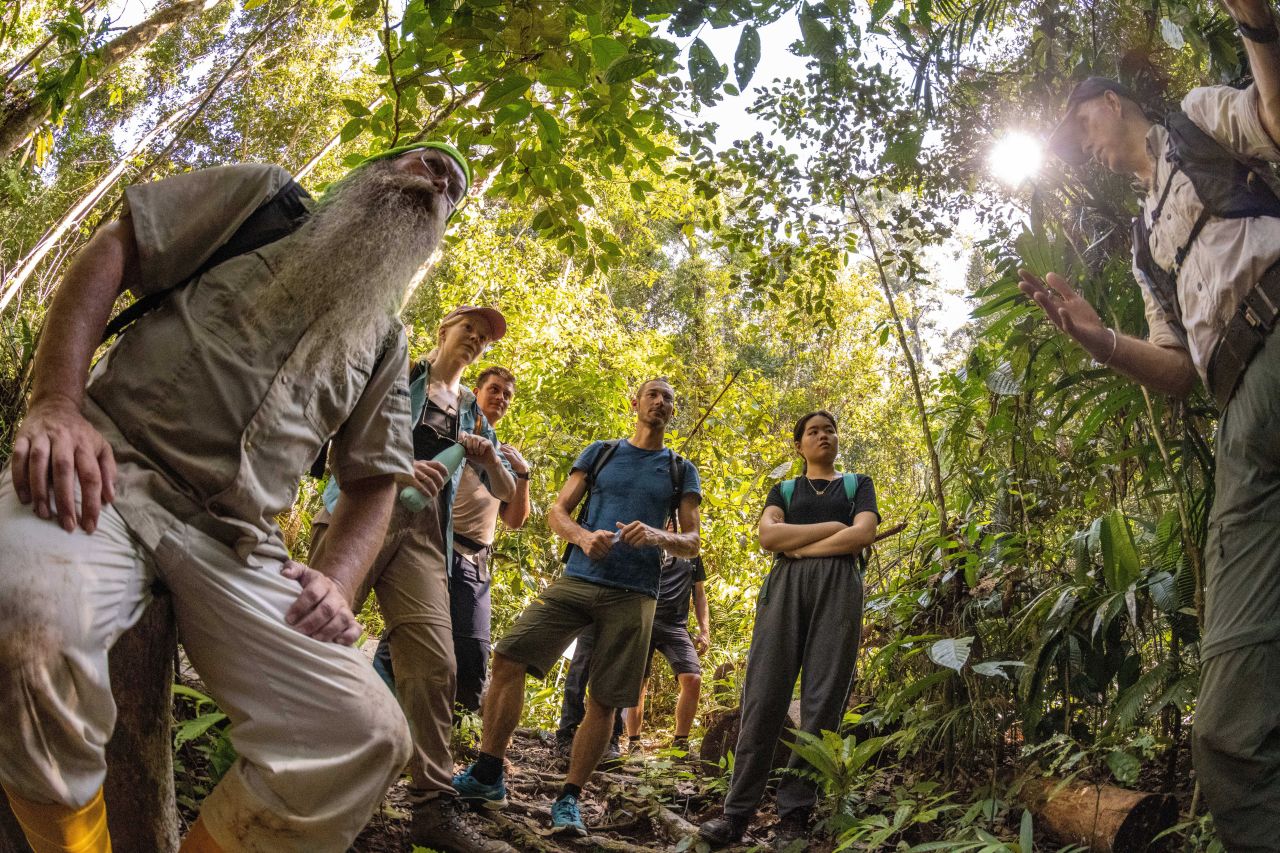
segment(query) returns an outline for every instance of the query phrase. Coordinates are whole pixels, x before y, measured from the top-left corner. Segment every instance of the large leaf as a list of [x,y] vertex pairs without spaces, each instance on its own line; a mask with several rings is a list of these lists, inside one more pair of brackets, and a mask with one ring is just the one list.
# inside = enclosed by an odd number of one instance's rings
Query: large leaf
[[689,53],[689,71],[695,94],[705,102],[710,102],[715,93],[727,78],[727,70],[717,61],[709,46],[699,37],[694,41]]
[[521,75],[515,75],[503,79],[493,85],[485,94],[478,107],[480,111],[495,110],[520,98],[532,85],[532,80]]
[[1141,571],[1135,544],[1127,520],[1122,512],[1115,510],[1103,517],[1101,528],[1101,545],[1104,567],[1104,578],[1108,588],[1114,592],[1121,592],[1127,589],[1138,577]]
[[974,637],[970,636],[961,638],[948,638],[936,641],[929,647],[928,656],[934,663],[951,669],[960,672],[969,658]]
[[805,54],[822,59],[833,59],[836,43],[836,39],[832,33],[821,21],[816,7],[806,3],[799,9],[798,20],[802,35]]
[[746,92],[746,88],[753,76],[759,61],[761,52],[761,40],[756,27],[751,24],[747,24],[742,31],[734,59],[734,73],[739,90]]

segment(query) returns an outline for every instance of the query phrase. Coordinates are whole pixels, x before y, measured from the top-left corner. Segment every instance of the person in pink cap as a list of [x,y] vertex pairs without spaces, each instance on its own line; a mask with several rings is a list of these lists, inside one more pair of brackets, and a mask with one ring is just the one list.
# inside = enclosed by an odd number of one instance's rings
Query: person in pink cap
[[[492,307],[459,306],[444,316],[437,333],[437,347],[410,369],[409,400],[412,414],[415,486],[401,493],[379,552],[354,601],[357,609],[374,590],[385,621],[396,695],[409,723],[415,750],[410,761],[411,841],[448,853],[511,853],[510,846],[482,835],[459,807],[451,782],[454,764],[450,746],[456,686],[456,667],[451,624],[448,568],[451,564],[452,506],[465,465],[450,469],[434,458],[451,445],[461,445],[466,459],[495,498],[508,501],[515,493],[515,480],[495,434],[471,390],[461,384],[462,373],[507,332],[504,316]],[[313,522],[312,561],[323,560],[327,547],[328,514],[337,506],[340,490],[331,482],[324,495],[326,508]]]

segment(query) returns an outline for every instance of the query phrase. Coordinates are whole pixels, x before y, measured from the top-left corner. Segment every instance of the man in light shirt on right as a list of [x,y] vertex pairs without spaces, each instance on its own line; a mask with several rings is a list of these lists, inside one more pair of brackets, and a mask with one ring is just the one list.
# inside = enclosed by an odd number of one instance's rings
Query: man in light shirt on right
[[1233,853],[1280,850],[1280,445],[1273,430],[1280,414],[1280,336],[1270,334],[1280,312],[1280,199],[1270,187],[1266,163],[1280,162],[1280,29],[1266,0],[1232,0],[1224,3],[1242,35],[1255,82],[1243,91],[1224,86],[1194,88],[1160,125],[1151,121],[1125,86],[1104,78],[1089,78],[1075,87],[1049,144],[1053,152],[1072,165],[1094,160],[1116,173],[1135,176],[1144,194],[1134,226],[1133,268],[1142,289],[1150,335],[1146,341],[1105,327],[1095,309],[1055,272],[1042,278],[1023,270],[1021,286],[1057,326],[1101,363],[1154,390],[1182,396],[1201,378],[1220,406],[1214,497],[1206,553],[1206,599],[1201,682],[1194,727],[1193,749],[1196,772],[1224,845]]

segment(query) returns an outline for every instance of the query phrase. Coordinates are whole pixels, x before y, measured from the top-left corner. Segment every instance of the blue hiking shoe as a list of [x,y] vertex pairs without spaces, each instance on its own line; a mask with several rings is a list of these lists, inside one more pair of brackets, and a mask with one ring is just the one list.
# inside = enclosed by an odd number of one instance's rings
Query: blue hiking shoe
[[495,783],[486,784],[476,779],[472,772],[473,765],[452,777],[452,786],[457,792],[459,799],[467,803],[476,804],[493,809],[501,809],[508,804],[504,778],[500,777]]
[[589,834],[582,820],[578,803],[577,797],[571,794],[566,794],[555,801],[551,808],[551,822],[553,831],[584,837]]

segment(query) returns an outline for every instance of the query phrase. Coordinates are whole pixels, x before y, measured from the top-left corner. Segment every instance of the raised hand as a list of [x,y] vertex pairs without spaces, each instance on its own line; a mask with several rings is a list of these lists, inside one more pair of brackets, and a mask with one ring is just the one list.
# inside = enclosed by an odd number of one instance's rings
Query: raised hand
[[[89,534],[95,530],[102,505],[113,502],[116,470],[112,449],[103,437],[81,414],[77,405],[68,397],[52,396],[33,403],[18,430],[13,449],[11,467],[16,494],[21,502],[34,504],[35,512],[42,518],[52,518],[55,508],[60,525],[69,533],[79,524]],[[81,498],[78,514],[75,493],[77,480],[80,486]]]
[[1064,278],[1055,273],[1050,273],[1043,279],[1023,268],[1019,272],[1020,280],[1019,289],[1039,305],[1054,325],[1074,339],[1094,357],[1105,360],[1113,344],[1112,338],[1093,306],[1076,292]]

